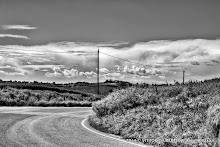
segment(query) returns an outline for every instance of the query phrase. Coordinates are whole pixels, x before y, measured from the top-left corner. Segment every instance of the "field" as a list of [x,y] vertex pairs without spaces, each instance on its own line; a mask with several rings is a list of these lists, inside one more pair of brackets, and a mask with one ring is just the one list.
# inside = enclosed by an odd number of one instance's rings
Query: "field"
[[[195,146],[199,147],[214,146],[218,144],[220,125],[220,79],[214,79],[201,82],[190,82],[183,85],[152,86],[147,88],[135,87],[119,90],[117,90],[110,94],[105,98],[93,104],[93,111],[97,114],[89,117],[90,125],[99,130],[121,136],[126,139],[135,139],[141,141],[146,144],[152,144],[165,147],[180,147],[185,146],[190,147]],[[155,141],[156,138],[159,141]],[[174,140],[167,140],[172,139]]]

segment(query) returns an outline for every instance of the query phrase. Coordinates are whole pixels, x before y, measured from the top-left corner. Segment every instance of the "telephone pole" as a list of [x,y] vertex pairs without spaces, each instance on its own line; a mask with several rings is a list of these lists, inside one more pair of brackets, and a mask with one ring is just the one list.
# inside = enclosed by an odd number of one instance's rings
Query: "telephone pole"
[[97,70],[97,93],[99,97],[99,92],[100,94],[99,89],[99,48],[98,50],[98,57]]
[[185,75],[185,70],[183,70],[183,83],[184,85]]

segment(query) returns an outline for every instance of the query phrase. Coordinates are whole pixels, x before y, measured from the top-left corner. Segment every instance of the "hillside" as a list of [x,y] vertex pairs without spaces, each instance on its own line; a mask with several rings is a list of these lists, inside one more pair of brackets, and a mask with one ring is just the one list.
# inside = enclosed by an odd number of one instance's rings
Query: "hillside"
[[[92,94],[97,94],[97,83],[92,83],[82,82],[72,83],[58,84],[54,82],[52,83],[46,83],[34,81],[35,82],[17,81],[6,81],[0,80],[0,88],[3,88],[8,86],[19,89],[23,89],[40,90],[44,90],[55,91],[60,93],[64,93],[66,92],[76,94],[81,94],[85,95]],[[111,81],[106,80],[105,82],[101,83],[100,84],[100,95],[106,95],[113,91],[115,89],[119,88],[123,88],[131,86],[132,84],[128,82],[120,81]]]
[[[93,109],[96,115],[89,118],[90,125],[99,130],[110,133],[122,136],[123,138],[137,140],[147,144],[154,144],[160,146],[170,147],[172,146],[179,147],[185,146],[190,147],[195,146],[199,147],[206,146],[214,146],[214,145],[220,137],[219,133],[220,127],[220,78],[210,80],[206,80],[202,82],[189,82],[184,85],[176,84],[178,85],[156,86],[149,86],[148,88],[134,87],[126,88],[128,89],[117,90],[110,94],[105,98],[93,104]],[[174,140],[167,140],[169,139],[176,139]]]
[[103,98],[115,89],[121,89],[128,86],[126,82],[115,82],[111,81],[111,82],[100,83],[100,96],[97,95],[97,85],[94,83],[79,82],[75,83],[63,84],[49,83],[31,82],[9,81],[0,81],[0,106],[64,106],[68,107],[77,106],[91,106],[93,102],[97,101]]

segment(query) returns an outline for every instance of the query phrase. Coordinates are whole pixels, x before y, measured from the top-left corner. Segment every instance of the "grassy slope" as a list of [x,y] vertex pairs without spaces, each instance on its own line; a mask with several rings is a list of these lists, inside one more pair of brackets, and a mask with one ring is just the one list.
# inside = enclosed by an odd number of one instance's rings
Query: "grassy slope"
[[64,93],[60,93],[55,91],[41,90],[35,90],[21,89],[17,89],[9,87],[5,87],[5,88],[0,89],[0,106],[71,106],[91,106],[92,102],[98,100],[97,96],[93,94],[88,94],[84,95],[80,94]]
[[[93,106],[93,110],[95,111],[96,115],[89,118],[90,124],[97,129],[107,132],[123,136],[124,138],[141,139],[153,138],[154,139],[187,139],[191,142],[181,141],[177,143],[171,142],[163,142],[161,146],[182,146],[187,144],[189,146],[196,145],[196,146],[208,144],[207,142],[192,143],[193,140],[200,139],[219,139],[220,120],[219,115],[220,117],[220,83],[219,79],[214,81],[207,81],[203,83],[198,83],[181,86],[170,86],[142,89],[144,88],[130,88],[113,92],[104,99],[95,103]],[[214,145],[210,143],[211,147]]]

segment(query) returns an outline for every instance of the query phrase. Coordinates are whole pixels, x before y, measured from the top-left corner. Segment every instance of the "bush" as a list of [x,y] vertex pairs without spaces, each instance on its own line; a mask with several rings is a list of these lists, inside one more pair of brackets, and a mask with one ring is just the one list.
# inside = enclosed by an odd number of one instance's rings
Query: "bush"
[[0,106],[41,106],[45,107],[50,106],[61,106],[65,107],[82,106],[89,106],[91,107],[93,100],[96,100],[96,96],[92,94],[86,95],[76,94],[64,93],[60,93],[52,91],[31,90],[24,89],[17,89],[9,87],[5,87],[0,90]]
[[91,126],[105,132],[120,135],[124,138],[129,139],[142,139],[151,138],[155,139],[159,138],[184,139],[189,139],[189,142],[180,141],[176,142],[162,142],[160,146],[185,146],[190,147],[194,146],[199,147],[214,146],[214,142],[208,143],[203,140],[195,142],[199,139],[212,139],[217,140],[219,139],[220,123],[220,90],[217,89],[220,87],[220,81],[209,82],[211,81],[197,84],[172,86],[140,88],[136,87],[132,87],[125,89],[117,90],[110,94],[105,98],[97,102],[93,103],[92,107],[96,115],[89,117],[88,120]]

